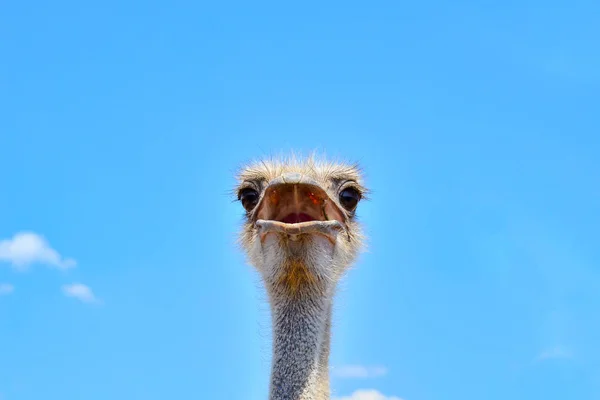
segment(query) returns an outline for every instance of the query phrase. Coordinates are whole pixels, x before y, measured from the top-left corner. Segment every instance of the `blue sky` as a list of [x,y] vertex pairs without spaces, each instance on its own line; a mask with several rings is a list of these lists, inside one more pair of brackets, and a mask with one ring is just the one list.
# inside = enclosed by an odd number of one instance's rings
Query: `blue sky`
[[600,248],[597,241],[600,222],[600,24],[600,3],[591,1],[448,2],[308,2],[298,6],[258,2],[91,2],[4,2],[0,14],[0,231],[0,396],[1,400],[76,399],[267,399],[270,358],[269,310],[257,275],[234,245],[243,209],[229,197],[235,169],[259,156],[316,150],[363,164],[372,199],[358,207],[369,237],[369,247],[343,282],[336,303],[332,357],[334,395],[346,400],[598,399],[600,395]]

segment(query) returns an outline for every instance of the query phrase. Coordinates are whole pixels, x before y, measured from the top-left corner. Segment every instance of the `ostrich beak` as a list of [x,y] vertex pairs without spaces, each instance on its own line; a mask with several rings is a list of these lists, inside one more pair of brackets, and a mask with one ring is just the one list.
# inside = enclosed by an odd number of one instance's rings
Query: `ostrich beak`
[[344,214],[319,183],[311,178],[298,173],[287,173],[271,181],[257,206],[255,214],[256,218],[255,225],[263,239],[267,233],[275,232],[286,234],[293,240],[302,234],[322,234],[334,241],[338,232],[346,230],[346,220]]

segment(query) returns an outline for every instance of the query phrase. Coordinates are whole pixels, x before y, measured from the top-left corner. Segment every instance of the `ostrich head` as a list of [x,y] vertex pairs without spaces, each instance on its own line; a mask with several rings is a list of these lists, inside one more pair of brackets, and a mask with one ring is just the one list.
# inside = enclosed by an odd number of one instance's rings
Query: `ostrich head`
[[332,301],[337,282],[355,258],[362,242],[362,234],[354,213],[366,192],[359,169],[355,166],[310,159],[304,160],[295,159],[271,162],[260,162],[243,168],[238,177],[237,195],[246,213],[244,226],[241,233],[241,241],[250,261],[258,270],[264,282],[271,306],[274,332],[270,398],[274,400],[320,400],[329,398],[328,360]]

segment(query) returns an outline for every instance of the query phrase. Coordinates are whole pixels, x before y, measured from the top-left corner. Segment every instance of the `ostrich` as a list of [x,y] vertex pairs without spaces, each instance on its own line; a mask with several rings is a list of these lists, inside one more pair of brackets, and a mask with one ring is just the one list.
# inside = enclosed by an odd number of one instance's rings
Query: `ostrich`
[[263,280],[269,300],[273,325],[273,352],[270,383],[270,400],[320,400],[329,399],[330,394],[328,365],[329,361],[332,303],[337,282],[353,261],[361,247],[362,237],[360,226],[355,217],[356,207],[367,191],[363,185],[360,171],[357,166],[329,162],[311,157],[305,160],[293,158],[287,160],[258,162],[242,169],[238,176],[237,197],[246,211],[245,222],[240,235],[240,241],[250,263],[257,269]]

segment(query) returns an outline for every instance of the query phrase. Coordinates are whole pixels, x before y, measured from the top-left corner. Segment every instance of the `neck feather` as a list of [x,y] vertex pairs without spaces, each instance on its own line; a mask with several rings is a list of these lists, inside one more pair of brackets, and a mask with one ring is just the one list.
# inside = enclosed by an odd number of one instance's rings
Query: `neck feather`
[[270,392],[270,400],[327,400],[330,395],[328,366],[332,302],[332,295],[327,293],[333,290],[317,291],[306,290],[292,297],[271,293],[271,303],[273,326],[273,355]]

